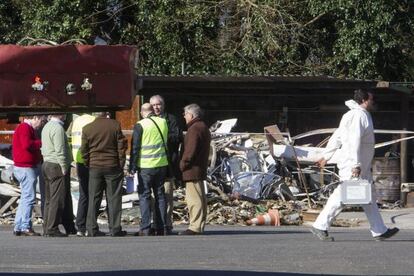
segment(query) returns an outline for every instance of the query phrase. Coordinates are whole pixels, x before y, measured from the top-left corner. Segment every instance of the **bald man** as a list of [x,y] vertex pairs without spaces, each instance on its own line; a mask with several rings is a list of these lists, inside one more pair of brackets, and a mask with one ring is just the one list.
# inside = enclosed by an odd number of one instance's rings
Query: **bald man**
[[[151,235],[151,222],[152,212],[155,212],[156,221],[157,228],[155,232],[158,235],[168,235],[168,230],[166,224],[166,205],[164,183],[167,171],[168,162],[166,144],[168,133],[168,127],[165,119],[155,115],[151,103],[144,103],[141,107],[141,116],[143,119],[138,122],[134,127],[131,144],[130,163],[130,174],[138,173],[138,190],[141,215],[141,220],[140,231],[135,235],[143,236],[147,236]],[[151,195],[153,192],[155,199],[154,210],[151,210]]]

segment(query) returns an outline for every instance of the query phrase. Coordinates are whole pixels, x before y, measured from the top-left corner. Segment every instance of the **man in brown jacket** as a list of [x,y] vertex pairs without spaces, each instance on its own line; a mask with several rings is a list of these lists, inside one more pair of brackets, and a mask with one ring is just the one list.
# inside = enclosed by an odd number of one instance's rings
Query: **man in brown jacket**
[[202,114],[201,108],[196,104],[191,104],[184,107],[184,116],[187,126],[187,132],[184,139],[183,153],[180,163],[180,167],[183,179],[186,185],[186,197],[189,213],[190,224],[188,229],[178,234],[181,235],[197,235],[203,233],[207,214],[207,204],[206,193],[203,182],[206,178],[207,174],[208,159],[211,139],[211,134],[206,124],[201,120]]
[[122,132],[120,124],[116,120],[108,118],[106,112],[97,113],[97,118],[91,123],[85,126],[82,131],[81,155],[83,156],[85,166],[89,168],[89,200],[86,227],[88,236],[103,236],[106,234],[98,230],[97,215],[101,202],[104,189],[106,193],[108,208],[108,218],[109,228],[112,236],[125,236],[127,231],[122,231],[121,225],[122,189],[123,168],[125,164],[126,156],[127,142]]

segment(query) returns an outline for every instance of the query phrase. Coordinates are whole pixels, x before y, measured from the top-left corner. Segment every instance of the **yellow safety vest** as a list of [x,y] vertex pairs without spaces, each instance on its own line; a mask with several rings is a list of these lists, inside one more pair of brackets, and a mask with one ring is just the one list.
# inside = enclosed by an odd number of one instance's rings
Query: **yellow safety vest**
[[72,136],[72,152],[74,161],[78,163],[84,163],[84,161],[82,157],[80,152],[81,142],[82,130],[84,126],[94,121],[96,117],[86,114],[85,114],[78,117],[73,121],[71,134]]
[[[166,166],[168,165],[168,161],[167,156],[162,139],[161,138],[160,133],[154,123],[154,122],[147,118],[145,118],[138,122],[142,127],[143,131],[142,136],[140,152],[140,155],[138,159],[137,164],[139,168],[154,168]],[[165,119],[158,117],[152,116],[151,119],[155,121],[159,128],[162,134],[165,143],[167,142],[168,130],[167,124]]]

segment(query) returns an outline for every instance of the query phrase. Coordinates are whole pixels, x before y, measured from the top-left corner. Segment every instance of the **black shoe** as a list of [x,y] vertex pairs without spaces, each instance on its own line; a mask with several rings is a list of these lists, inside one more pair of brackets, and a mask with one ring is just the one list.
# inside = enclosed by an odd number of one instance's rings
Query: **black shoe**
[[312,232],[314,236],[315,236],[319,239],[323,241],[334,241],[334,238],[330,236],[329,237],[328,231],[320,230],[316,228],[312,227],[310,231]]
[[172,227],[168,227],[165,229],[166,235],[173,235],[174,234],[172,230],[174,229]]
[[166,229],[157,229],[155,232],[155,236],[165,236],[169,235],[168,232],[168,230]]
[[395,227],[393,228],[388,228],[386,232],[379,236],[373,238],[377,241],[382,241],[386,239],[390,238],[399,232],[399,228]]
[[44,234],[45,237],[67,237],[68,235],[59,231],[55,232],[52,232]]
[[21,231],[13,231],[13,235],[17,236],[21,236]]
[[89,237],[97,237],[106,236],[106,233],[103,232],[98,230],[98,231],[90,233],[92,232],[88,231],[87,230],[86,236]]
[[186,230],[178,233],[178,235],[200,235],[201,233],[196,232],[189,229]]
[[121,230],[121,231],[114,233],[111,234],[111,236],[116,237],[122,237],[127,235],[127,231],[125,231]]
[[134,233],[134,236],[153,236],[153,234],[148,231],[141,231]]
[[20,231],[20,236],[41,236],[41,234],[36,232],[32,229],[25,229],[27,230]]
[[76,228],[72,228],[68,230],[65,230],[67,235],[76,235],[77,233],[77,232]]

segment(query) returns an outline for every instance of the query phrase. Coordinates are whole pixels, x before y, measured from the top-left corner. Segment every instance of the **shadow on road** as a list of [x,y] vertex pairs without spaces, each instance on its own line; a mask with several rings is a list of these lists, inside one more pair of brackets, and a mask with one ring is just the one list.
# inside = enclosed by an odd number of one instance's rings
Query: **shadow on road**
[[239,230],[224,231],[222,230],[218,231],[212,230],[207,230],[202,234],[205,235],[248,235],[267,234],[271,234],[275,235],[280,234],[308,234],[311,232],[307,231],[288,230],[276,231],[256,230],[245,230],[247,231]]
[[[54,276],[55,275],[72,276],[78,275],[83,276],[110,276],[114,275],[121,276],[143,275],[160,276],[191,276],[195,275],[200,276],[230,276],[234,275],[241,276],[252,276],[256,275],[261,276],[271,276],[269,275],[281,276],[285,275],[292,276],[299,276],[316,275],[314,274],[297,273],[277,272],[267,272],[245,271],[227,271],[205,270],[131,270],[127,271],[108,271],[90,272],[68,273],[51,273],[46,274]],[[44,275],[39,273],[0,273],[0,276],[11,275]],[[331,274],[322,274],[325,275],[333,275]]]
[[391,219],[390,219],[393,224],[397,224],[396,223],[395,219],[398,217],[405,216],[406,215],[410,215],[410,213],[401,213],[403,214],[399,214],[391,217]]

